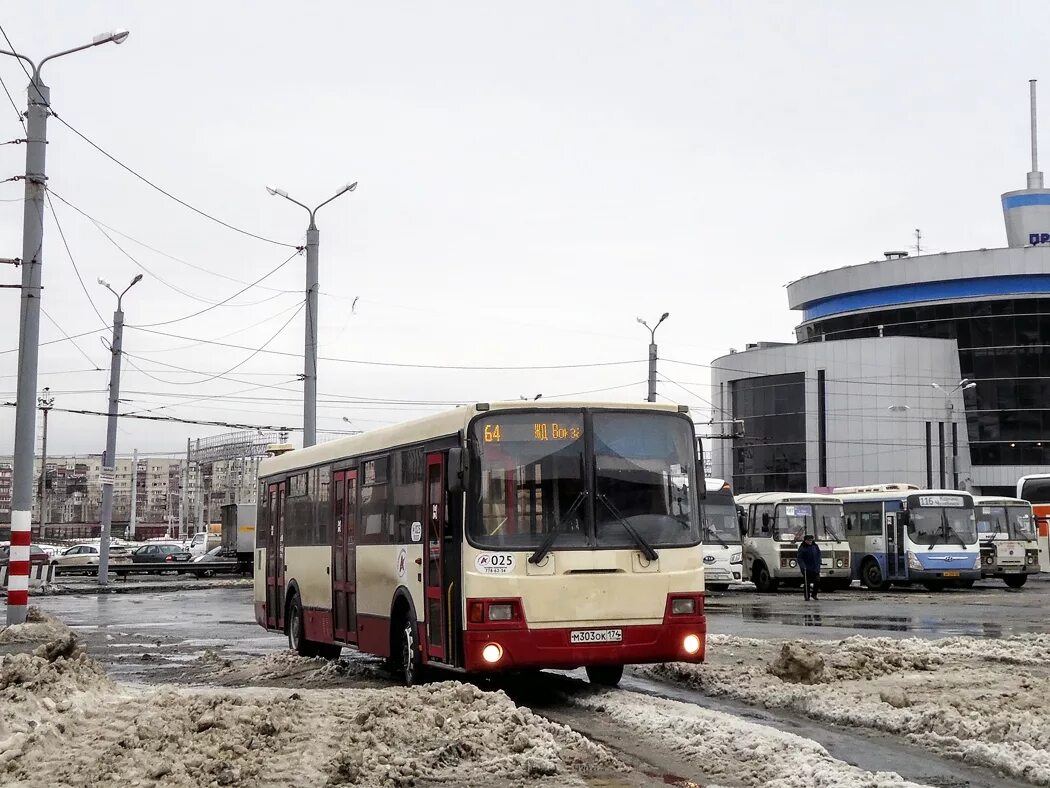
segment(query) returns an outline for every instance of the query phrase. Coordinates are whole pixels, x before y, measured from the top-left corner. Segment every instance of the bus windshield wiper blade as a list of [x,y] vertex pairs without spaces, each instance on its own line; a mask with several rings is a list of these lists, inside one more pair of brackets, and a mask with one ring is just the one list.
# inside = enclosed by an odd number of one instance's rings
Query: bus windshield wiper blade
[[614,517],[624,528],[638,546],[640,551],[649,561],[654,561],[658,559],[658,554],[655,550],[636,530],[621,514],[604,494],[598,494],[597,499],[602,502]]
[[715,528],[711,527],[706,530],[708,535],[714,537],[723,548],[728,548],[728,543],[722,539]]
[[565,515],[557,520],[547,535],[532,555],[529,557],[528,562],[534,564],[538,564],[550,551],[553,544],[560,532],[561,527],[575,512],[588,494],[587,490],[582,490],[565,513]]

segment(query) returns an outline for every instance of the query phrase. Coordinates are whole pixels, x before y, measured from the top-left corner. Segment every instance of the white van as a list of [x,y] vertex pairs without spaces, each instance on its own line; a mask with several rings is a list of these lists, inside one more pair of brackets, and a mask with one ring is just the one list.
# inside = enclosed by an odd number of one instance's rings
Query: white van
[[221,544],[221,534],[217,533],[213,533],[199,532],[192,537],[189,547],[189,551],[192,556],[198,556],[203,555]]

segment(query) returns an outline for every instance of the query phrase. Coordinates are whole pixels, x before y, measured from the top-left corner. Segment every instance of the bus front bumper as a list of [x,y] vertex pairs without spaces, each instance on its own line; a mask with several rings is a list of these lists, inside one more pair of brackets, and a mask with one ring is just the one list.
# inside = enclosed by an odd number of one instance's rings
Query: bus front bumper
[[[523,628],[468,630],[464,632],[465,666],[467,671],[503,671],[534,668],[572,669],[588,665],[611,664],[640,664],[677,661],[698,663],[703,661],[705,652],[706,618],[702,615],[652,625],[592,626],[535,629]],[[499,660],[490,661],[498,652]]]

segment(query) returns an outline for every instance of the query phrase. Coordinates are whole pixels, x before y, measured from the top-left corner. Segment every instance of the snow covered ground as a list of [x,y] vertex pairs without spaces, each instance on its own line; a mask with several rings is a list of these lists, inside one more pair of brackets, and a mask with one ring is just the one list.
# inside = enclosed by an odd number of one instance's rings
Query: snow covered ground
[[[130,687],[114,683],[59,622],[46,620],[3,631],[8,640],[24,642],[45,627],[48,635],[60,634],[32,652],[0,656],[0,784],[7,786],[261,786],[322,785],[372,786],[431,785],[584,785],[587,775],[616,775],[627,768],[603,746],[517,706],[502,692],[484,692],[469,684],[442,682],[414,688],[295,690],[256,687],[236,689]],[[279,672],[298,658],[287,656],[269,661],[268,673]]]
[[1050,785],[1050,645],[1050,635],[1032,635],[1002,639],[954,638],[935,640],[852,637],[838,641],[776,643],[769,641],[717,635],[708,637],[708,662],[703,665],[670,664],[640,669],[655,678],[683,683],[711,695],[728,696],[761,706],[787,708],[816,719],[899,734],[917,744],[966,762],[987,766],[1033,784]]

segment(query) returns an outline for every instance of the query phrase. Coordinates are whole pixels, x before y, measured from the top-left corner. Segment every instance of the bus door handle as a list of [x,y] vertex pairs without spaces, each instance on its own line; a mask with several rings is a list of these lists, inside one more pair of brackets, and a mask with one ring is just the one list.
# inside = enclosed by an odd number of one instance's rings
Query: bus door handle
[[420,558],[415,559],[415,563],[418,565],[422,566],[422,562],[423,563],[421,556]]

